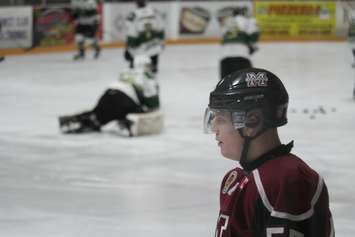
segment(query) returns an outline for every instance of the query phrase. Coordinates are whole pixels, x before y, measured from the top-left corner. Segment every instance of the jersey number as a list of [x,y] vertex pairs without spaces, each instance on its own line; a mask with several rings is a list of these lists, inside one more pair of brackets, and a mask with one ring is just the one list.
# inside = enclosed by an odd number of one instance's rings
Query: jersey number
[[[266,231],[266,236],[268,237],[272,237],[274,233],[275,234],[283,234],[285,230],[284,227],[273,227],[271,228],[267,228]],[[301,233],[292,229],[290,229],[289,233],[289,237],[303,237],[305,236]]]
[[223,235],[223,230],[224,232],[227,228],[228,224],[229,216],[221,214],[218,219],[217,224],[216,232],[215,233],[215,237],[222,237]]

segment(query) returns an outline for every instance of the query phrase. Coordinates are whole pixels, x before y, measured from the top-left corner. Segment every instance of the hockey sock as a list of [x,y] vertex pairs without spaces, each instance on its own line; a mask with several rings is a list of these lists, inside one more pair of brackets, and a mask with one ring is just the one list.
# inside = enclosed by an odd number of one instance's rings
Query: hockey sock
[[152,65],[152,71],[153,73],[157,73],[158,71],[158,59],[159,61],[158,55],[155,55],[151,57]]
[[133,56],[129,53],[128,49],[125,49],[124,56],[125,60],[129,62],[129,68],[133,69],[134,67],[133,62],[134,64],[134,61]]
[[98,40],[94,40],[93,45],[92,43],[92,47],[95,51],[94,58],[97,59],[100,55],[101,48],[100,47],[97,41]]
[[78,52],[75,56],[74,54],[74,60],[83,59],[85,57],[85,53],[84,42],[79,42],[78,45]]

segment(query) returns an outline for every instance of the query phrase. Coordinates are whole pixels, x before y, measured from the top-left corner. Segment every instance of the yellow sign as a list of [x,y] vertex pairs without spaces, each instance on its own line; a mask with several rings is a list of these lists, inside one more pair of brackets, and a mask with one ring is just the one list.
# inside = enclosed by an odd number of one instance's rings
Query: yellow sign
[[265,38],[278,39],[298,39],[296,38],[305,39],[313,39],[328,38],[331,36],[335,36],[336,26],[336,4],[332,2],[321,1],[317,2],[308,1],[306,2],[283,2],[255,2],[255,7],[256,19],[261,31],[261,35]]

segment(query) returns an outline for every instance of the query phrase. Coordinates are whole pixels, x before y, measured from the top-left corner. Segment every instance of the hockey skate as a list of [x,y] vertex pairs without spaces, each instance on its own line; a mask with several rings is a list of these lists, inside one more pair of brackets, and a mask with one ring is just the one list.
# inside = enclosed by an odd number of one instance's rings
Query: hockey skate
[[85,58],[85,48],[84,41],[81,41],[77,43],[77,54],[74,55],[73,59],[74,61],[79,60],[81,60]]
[[85,57],[85,55],[81,53],[77,53],[79,54],[75,54],[73,58],[74,61],[81,60],[83,60]]
[[248,45],[249,55],[250,55],[254,54],[257,50],[258,52],[258,47],[254,45],[250,45],[249,47]]
[[61,132],[67,134],[75,134],[93,132],[100,132],[100,125],[93,116],[95,116],[93,114],[89,115],[90,114],[80,114],[82,115],[64,116],[60,116],[59,119],[59,124]]
[[101,48],[99,47],[98,46],[95,50],[94,55],[94,59],[98,59],[100,55],[101,51]]
[[128,136],[133,137],[133,133],[132,132],[131,127],[133,123],[133,122],[127,119],[123,119],[125,120],[120,120],[118,121],[118,125],[120,129],[128,132]]
[[78,53],[74,55],[73,60],[81,60],[85,58],[85,50],[83,45],[81,45],[80,44]]
[[81,124],[77,118],[75,117],[77,116],[60,116],[59,119],[59,123],[60,129],[62,133],[75,133],[80,129],[81,125]]

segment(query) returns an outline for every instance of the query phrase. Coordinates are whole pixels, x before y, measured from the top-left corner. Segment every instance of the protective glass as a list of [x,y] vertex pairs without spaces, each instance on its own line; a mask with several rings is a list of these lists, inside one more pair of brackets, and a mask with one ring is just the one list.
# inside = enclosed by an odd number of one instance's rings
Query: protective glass
[[246,112],[244,111],[236,111],[220,110],[212,109],[208,107],[205,111],[204,118],[204,132],[207,133],[213,133],[215,127],[223,123],[230,122],[234,125],[232,126],[236,129],[239,129],[245,127],[246,119]]

